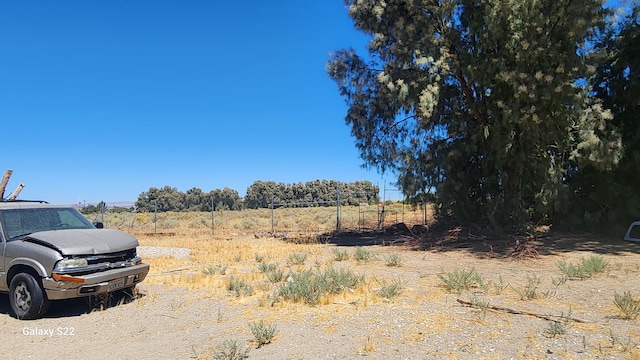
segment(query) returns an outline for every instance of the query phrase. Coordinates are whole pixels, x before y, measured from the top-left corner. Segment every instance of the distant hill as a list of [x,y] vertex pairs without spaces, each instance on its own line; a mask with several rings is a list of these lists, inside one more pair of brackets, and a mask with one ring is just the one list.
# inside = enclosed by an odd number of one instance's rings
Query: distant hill
[[108,208],[117,207],[125,208],[129,208],[133,207],[135,203],[130,201],[122,201],[120,202],[106,202]]
[[[107,208],[113,208],[115,207],[126,208],[128,209],[134,207],[135,203],[130,201],[121,201],[117,202],[106,202]],[[79,203],[81,204],[70,204],[75,207],[80,207],[92,205],[94,206],[98,204],[96,203],[89,203],[83,204]]]

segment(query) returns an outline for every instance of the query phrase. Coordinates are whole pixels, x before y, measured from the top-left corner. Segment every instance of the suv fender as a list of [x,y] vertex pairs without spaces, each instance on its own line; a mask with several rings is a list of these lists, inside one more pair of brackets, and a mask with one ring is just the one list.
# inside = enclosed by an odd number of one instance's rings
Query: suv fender
[[23,269],[27,267],[31,269],[36,274],[43,278],[48,276],[47,272],[42,265],[38,262],[26,257],[22,257],[13,259],[8,265],[7,278],[7,282],[9,283],[12,277],[21,272],[25,272]]

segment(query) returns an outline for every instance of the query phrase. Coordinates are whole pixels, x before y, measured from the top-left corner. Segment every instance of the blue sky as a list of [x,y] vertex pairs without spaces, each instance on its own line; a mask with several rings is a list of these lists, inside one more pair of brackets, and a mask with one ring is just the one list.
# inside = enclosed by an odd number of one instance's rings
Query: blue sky
[[304,1],[164,1],[160,0],[60,1],[34,1],[0,0],[0,122],[2,130],[0,171],[14,169],[5,197],[21,182],[27,184],[19,198],[47,200],[56,203],[135,201],[138,195],[152,187],[171,186],[183,191],[196,187],[206,191],[228,187],[244,195],[247,187],[258,180],[294,183],[320,179],[344,181],[368,180],[381,187],[394,180],[373,170],[364,169],[349,128],[344,121],[347,108],[334,83],[327,77],[325,67],[331,51],[354,46],[362,54],[368,38],[355,30],[342,0]]

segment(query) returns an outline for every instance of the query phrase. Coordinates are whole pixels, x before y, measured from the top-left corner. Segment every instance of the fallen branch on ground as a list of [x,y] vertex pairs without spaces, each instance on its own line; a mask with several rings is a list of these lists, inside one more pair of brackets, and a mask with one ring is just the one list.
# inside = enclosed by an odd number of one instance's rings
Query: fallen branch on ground
[[176,269],[164,271],[160,273],[150,274],[147,276],[158,276],[170,273],[185,271],[190,270],[189,268],[178,268],[180,269]]
[[[587,321],[582,320],[562,315],[558,316],[550,315],[546,315],[535,313],[523,311],[516,310],[503,307],[493,306],[489,306],[486,308],[496,311],[506,312],[511,314],[532,316],[550,321],[556,322],[560,322],[564,320],[568,320],[579,323],[587,323]],[[480,307],[470,302],[459,299],[456,299],[460,304],[468,306],[473,307],[479,308]]]

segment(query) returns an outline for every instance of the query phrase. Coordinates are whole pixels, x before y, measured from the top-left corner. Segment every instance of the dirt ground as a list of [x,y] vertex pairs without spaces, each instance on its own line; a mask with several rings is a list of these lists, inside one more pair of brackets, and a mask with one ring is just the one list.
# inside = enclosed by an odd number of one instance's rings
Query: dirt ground
[[[386,299],[371,292],[346,296],[318,306],[292,304],[261,306],[258,297],[238,298],[234,295],[146,283],[140,284],[138,297],[130,301],[114,299],[105,310],[85,299],[55,302],[46,318],[30,321],[20,321],[10,316],[7,295],[0,295],[0,322],[2,330],[2,358],[7,359],[102,359],[125,358],[152,359],[211,359],[225,341],[234,341],[248,351],[250,359],[555,359],[640,359],[640,319],[624,319],[614,303],[614,294],[632,293],[636,300],[640,294],[640,244],[588,236],[556,236],[543,238],[533,243],[537,257],[518,259],[497,245],[493,248],[481,239],[458,242],[432,242],[418,250],[397,238],[386,238],[384,243],[365,239],[360,244],[340,238],[329,244],[316,245],[324,256],[307,262],[310,269],[318,261],[331,261],[336,247],[352,252],[356,243],[377,254],[376,260],[362,263],[352,259],[336,263],[366,277],[373,285],[377,279],[400,279],[404,290],[398,297]],[[564,280],[557,262],[575,263],[592,255],[601,255],[609,264],[606,271],[585,280]],[[459,294],[447,291],[438,275],[444,275],[457,269],[475,269],[487,283],[486,289],[474,288]],[[258,347],[248,324],[261,320],[278,328],[272,343]],[[386,266],[385,261],[392,253],[402,260],[400,266]]]

